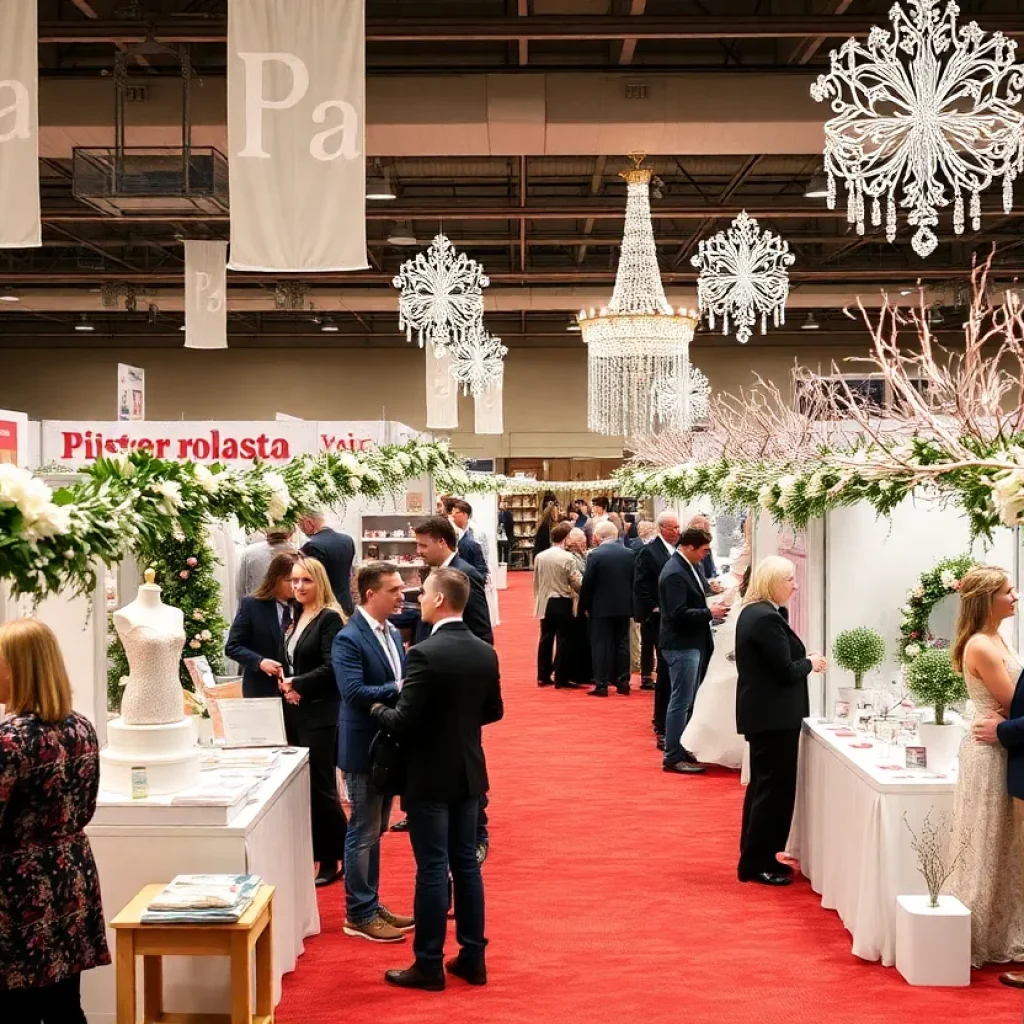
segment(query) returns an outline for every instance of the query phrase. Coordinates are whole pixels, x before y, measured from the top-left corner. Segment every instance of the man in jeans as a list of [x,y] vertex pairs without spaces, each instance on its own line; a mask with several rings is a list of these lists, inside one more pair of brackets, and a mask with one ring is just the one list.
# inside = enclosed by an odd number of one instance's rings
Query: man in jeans
[[670,693],[665,728],[664,771],[681,774],[699,774],[705,771],[694,755],[681,746],[681,738],[691,713],[697,689],[705,674],[713,649],[712,620],[715,607],[709,607],[705,596],[704,581],[697,568],[710,551],[712,536],[706,529],[689,528],[680,536],[678,548],[665,564],[659,577],[658,590],[661,619],[660,648],[669,669]]
[[[479,798],[489,787],[481,733],[482,727],[503,717],[497,654],[491,646],[473,635],[461,618],[471,590],[468,578],[459,570],[440,568],[427,577],[421,599],[422,620],[431,626],[431,635],[409,650],[406,681],[395,709],[377,703],[372,710],[381,727],[397,739],[406,756],[406,779],[403,794],[416,866],[414,964],[407,969],[386,971],[385,980],[395,986],[438,991],[446,988],[445,972],[472,985],[486,985],[483,881],[475,850]],[[444,963],[449,867],[455,894],[456,937],[460,947],[460,955]]]
[[380,837],[387,828],[391,799],[376,791],[371,781],[370,745],[379,730],[370,710],[375,703],[396,704],[406,663],[400,634],[387,620],[402,607],[403,581],[395,564],[371,561],[360,568],[357,577],[360,604],[345,628],[334,637],[331,661],[342,699],[339,734],[339,765],[343,771],[351,804],[350,824],[346,833],[344,867],[346,906],[345,934],[378,942],[402,942],[414,919],[393,914],[379,902]]

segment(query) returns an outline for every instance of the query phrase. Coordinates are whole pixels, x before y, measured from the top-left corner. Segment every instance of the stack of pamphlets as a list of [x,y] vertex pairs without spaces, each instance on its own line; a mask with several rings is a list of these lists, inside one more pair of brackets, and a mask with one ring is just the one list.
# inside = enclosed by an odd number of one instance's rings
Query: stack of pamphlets
[[236,923],[252,903],[262,881],[259,875],[197,874],[176,876],[149,905],[140,917],[143,924]]

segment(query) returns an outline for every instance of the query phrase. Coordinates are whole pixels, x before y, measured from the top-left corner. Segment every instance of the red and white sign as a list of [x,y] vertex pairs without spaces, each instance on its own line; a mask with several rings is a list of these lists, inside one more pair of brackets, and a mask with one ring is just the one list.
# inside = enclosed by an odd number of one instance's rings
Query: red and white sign
[[25,467],[28,462],[28,417],[24,413],[0,410],[0,464],[11,464]]
[[158,422],[42,421],[41,464],[56,463],[73,467],[89,463],[100,457],[140,450],[150,451],[157,458],[173,460],[245,465],[256,459],[272,463],[286,463],[300,454],[322,452],[358,452],[370,450],[390,440],[392,429],[401,425],[377,421],[334,421],[323,422],[294,420],[290,421],[182,421]]

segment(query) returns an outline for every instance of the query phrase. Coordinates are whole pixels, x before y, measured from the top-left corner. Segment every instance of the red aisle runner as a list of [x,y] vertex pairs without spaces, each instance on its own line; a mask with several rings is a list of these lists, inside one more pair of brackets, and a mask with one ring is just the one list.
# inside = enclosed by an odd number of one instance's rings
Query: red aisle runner
[[[720,770],[697,778],[662,775],[650,728],[651,695],[634,690],[632,696],[593,700],[581,693],[537,689],[530,574],[509,573],[510,589],[501,594],[503,624],[498,631],[506,720],[485,730],[490,771],[492,852],[484,868],[487,901],[489,986],[478,990],[452,980],[445,994],[396,991],[383,983],[383,970],[412,963],[411,942],[387,947],[343,936],[344,896],[340,882],[321,893],[322,934],[311,940],[286,984],[277,1019],[282,1024],[653,1024],[895,1024],[917,1019],[931,1023],[1007,1024],[1021,1019],[1022,996],[997,984],[997,971],[974,972],[970,989],[913,989],[894,970],[861,961],[850,954],[850,939],[835,913],[824,911],[806,881],[778,891],[735,882],[736,840],[742,793],[736,774]],[[383,841],[382,896],[395,912],[410,913],[414,866],[406,835],[388,834]],[[449,928],[449,953],[455,954],[454,925]]]

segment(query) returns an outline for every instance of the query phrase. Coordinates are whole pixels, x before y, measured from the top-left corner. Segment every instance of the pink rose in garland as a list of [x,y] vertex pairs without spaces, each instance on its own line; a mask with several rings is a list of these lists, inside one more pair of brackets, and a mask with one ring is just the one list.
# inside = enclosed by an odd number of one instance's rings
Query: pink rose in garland
[[187,580],[191,573],[187,570],[183,570],[179,572],[179,577],[183,580]]
[[191,567],[196,567],[198,564],[198,559],[194,557],[189,557],[187,560],[187,565]]

